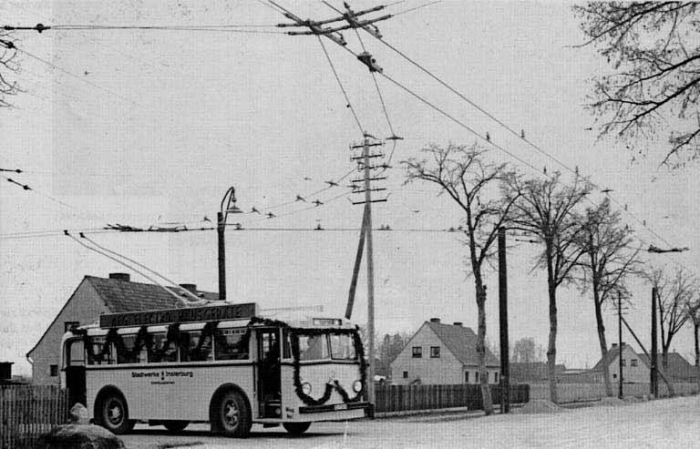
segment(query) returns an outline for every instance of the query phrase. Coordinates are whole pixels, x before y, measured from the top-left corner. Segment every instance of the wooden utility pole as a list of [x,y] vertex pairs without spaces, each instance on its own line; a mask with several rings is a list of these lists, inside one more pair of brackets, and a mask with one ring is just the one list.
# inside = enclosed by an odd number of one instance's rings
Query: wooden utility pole
[[365,133],[362,145],[352,145],[352,149],[363,149],[360,157],[352,157],[359,163],[364,175],[361,179],[352,180],[352,182],[362,182],[363,189],[354,189],[354,193],[364,193],[364,201],[353,202],[353,204],[364,204],[362,228],[356,256],[346,312],[347,319],[351,316],[354,303],[354,297],[358,273],[364,246],[366,254],[367,276],[367,307],[368,359],[367,385],[365,387],[368,402],[374,404],[375,399],[374,382],[375,369],[374,312],[374,272],[371,204],[375,202],[384,202],[388,199],[372,199],[372,191],[378,191],[387,190],[383,188],[371,188],[371,181],[385,179],[381,177],[371,177],[371,171],[379,167],[372,166],[370,160],[383,156],[383,154],[370,154],[371,147],[384,145],[379,142],[370,142],[370,136]]
[[619,392],[618,397],[623,400],[623,353],[622,328],[622,316],[621,299],[621,295],[618,291],[618,337],[619,353],[618,357],[619,365]]
[[371,404],[375,404],[374,379],[375,368],[374,335],[374,276],[373,253],[372,224],[371,203],[370,170],[369,139],[365,135],[363,147],[364,173],[364,180],[366,213],[365,217],[366,223],[365,233],[366,231],[367,282],[368,322],[367,326],[369,341],[369,358],[370,358],[368,375],[369,379],[368,400]]
[[507,274],[506,251],[506,237],[505,228],[501,227],[498,231],[498,257],[499,279],[499,313],[500,335],[501,380],[501,413],[509,413],[510,409],[509,355],[508,317],[507,298]]
[[658,292],[657,288],[653,286],[652,291],[651,330],[651,354],[650,361],[651,365],[650,370],[650,394],[654,395],[654,397],[658,397],[658,358],[657,335],[657,319],[656,312],[657,308],[656,303]]

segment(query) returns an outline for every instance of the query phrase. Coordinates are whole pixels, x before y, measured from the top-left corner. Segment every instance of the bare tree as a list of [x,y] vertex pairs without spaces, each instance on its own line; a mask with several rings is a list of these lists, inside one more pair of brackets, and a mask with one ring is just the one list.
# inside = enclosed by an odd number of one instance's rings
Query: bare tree
[[551,401],[558,403],[556,376],[556,344],[558,320],[557,315],[557,290],[559,286],[573,280],[572,271],[583,254],[582,249],[575,244],[583,229],[574,217],[575,209],[590,191],[590,184],[577,176],[572,185],[565,185],[560,179],[560,174],[556,173],[543,180],[531,179],[523,182],[517,177],[511,177],[508,188],[510,195],[519,195],[519,199],[515,204],[510,224],[512,228],[519,229],[535,237],[545,247],[536,262],[536,267],[546,267],[547,277],[549,305],[548,309],[550,325],[547,352],[547,368]]
[[485,162],[484,151],[478,149],[476,144],[468,148],[466,146],[449,144],[446,149],[432,143],[422,151],[430,157],[422,160],[411,159],[404,162],[407,168],[407,182],[419,180],[437,184],[442,192],[446,192],[464,214],[464,231],[468,248],[471,273],[474,279],[478,314],[477,351],[479,363],[479,376],[483,398],[484,410],[487,415],[493,413],[493,406],[488,381],[485,356],[486,321],[485,306],[487,295],[483,277],[484,264],[495,254],[495,244],[499,228],[504,224],[517,196],[505,197],[499,193],[500,183],[508,174],[505,164],[496,165]]
[[[638,270],[638,257],[639,249],[630,252],[632,240],[632,232],[628,226],[623,226],[621,221],[620,214],[611,210],[609,198],[605,198],[598,206],[588,208],[581,220],[583,227],[582,231],[576,243],[585,254],[580,260],[582,271],[581,287],[584,292],[590,290],[592,293],[600,348],[602,360],[607,360],[608,355],[602,307],[616,294],[628,297],[628,292],[624,282],[627,275],[634,273]],[[613,397],[613,390],[609,375],[609,367],[607,363],[603,363],[603,374],[607,396]]]
[[8,96],[16,95],[19,90],[17,82],[11,80],[11,75],[19,69],[16,61],[17,51],[14,46],[14,42],[9,32],[0,30],[0,107],[6,107],[11,105],[7,98]]
[[700,391],[700,344],[699,340],[700,322],[700,298],[696,298],[695,302],[689,305],[687,312],[689,319],[693,325],[694,342],[695,356],[695,363],[697,378],[697,382]]
[[661,337],[662,353],[662,365],[664,369],[668,369],[668,355],[673,338],[677,334],[690,318],[687,311],[693,299],[697,295],[698,287],[697,279],[682,268],[678,268],[672,276],[667,275],[662,269],[656,268],[645,274],[650,283],[657,291],[659,318],[659,325]]
[[526,337],[518,340],[514,343],[511,360],[515,363],[532,363],[541,360],[537,360],[536,347],[534,339],[530,337]]
[[615,134],[630,147],[647,145],[650,136],[658,133],[668,140],[669,146],[661,163],[677,167],[700,156],[700,116],[698,112],[698,100],[700,96],[700,29],[697,25],[700,15],[700,4],[692,2],[593,2],[573,7],[581,22],[581,26],[588,39],[586,44],[594,45],[613,67],[613,73],[599,76],[594,81],[592,111],[602,122],[601,135]]

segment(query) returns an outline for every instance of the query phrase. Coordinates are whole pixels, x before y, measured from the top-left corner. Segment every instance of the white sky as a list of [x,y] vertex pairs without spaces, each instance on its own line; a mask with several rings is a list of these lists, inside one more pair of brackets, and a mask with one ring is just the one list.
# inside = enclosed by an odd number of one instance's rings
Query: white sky
[[[319,191],[352,169],[348,145],[361,138],[316,37],[203,31],[125,30],[18,32],[21,70],[16,77],[25,93],[13,99],[16,108],[0,110],[1,168],[21,168],[29,173],[7,176],[32,186],[34,194],[4,182],[0,187],[0,359],[16,362],[15,371],[28,372],[25,356],[85,274],[101,276],[126,269],[61,235],[17,235],[24,232],[99,229],[107,222],[144,226],[179,222],[208,227],[228,186],[235,185],[241,209],[268,208],[280,217],[269,220],[252,212],[230,217],[253,231],[227,231],[228,299],[259,302],[263,307],[324,304],[327,311],[343,314],[361,220],[361,207],[351,205],[340,186]],[[673,173],[657,169],[661,152],[630,162],[633,153],[612,141],[596,141],[592,118],[584,109],[590,78],[608,68],[591,48],[575,48],[583,39],[569,4],[541,2],[442,2],[379,23],[385,39],[514,129],[524,129],[529,140],[603,187],[614,189],[612,197],[674,246],[700,247],[693,224],[698,222],[698,209],[693,200],[698,187],[697,166]],[[395,231],[375,233],[377,326],[379,332],[412,331],[432,316],[477,327],[472,284],[466,277],[465,250],[455,234],[414,230],[441,230],[460,224],[458,211],[430,185],[403,185],[404,173],[398,162],[415,155],[429,142],[473,144],[476,137],[381,78],[379,82],[396,133],[406,138],[398,144],[387,182],[389,201],[374,207],[374,225],[389,224]],[[259,2],[176,2],[131,0],[122,2],[72,1],[36,2],[5,1],[0,6],[4,25],[162,25],[166,26],[273,25],[287,20]],[[173,234],[95,234],[90,237],[179,281],[195,283],[203,290],[217,291],[216,234],[210,231]],[[363,41],[387,74],[532,165],[556,170],[556,163],[532,149],[367,34]],[[531,336],[544,346],[548,331],[545,277],[531,269],[535,249],[525,244],[509,254],[511,340]],[[599,353],[591,300],[574,289],[560,291],[559,360],[574,368],[594,365]],[[379,138],[390,135],[367,67],[330,41],[324,42],[366,130]],[[649,288],[639,281],[628,317],[645,344],[649,342]],[[329,18],[334,13],[321,2],[279,1],[302,17]],[[489,274],[488,339],[497,343],[497,279]],[[693,251],[678,256],[656,256],[661,263],[696,267],[699,255]],[[359,323],[367,319],[363,266],[355,311]],[[692,352],[691,330],[683,329],[672,346],[686,356]],[[628,215],[645,245],[667,246]],[[297,194],[328,203],[315,209],[294,200]],[[616,321],[611,313],[606,314],[609,343],[617,336]],[[408,0],[389,9],[395,13],[423,4],[418,0]],[[336,231],[276,231],[269,228],[312,229],[319,223]],[[352,50],[362,51],[354,33],[344,33]],[[520,163],[493,148],[492,160]],[[375,4],[367,1],[353,1],[356,11]],[[282,31],[278,28],[246,28],[250,31]]]

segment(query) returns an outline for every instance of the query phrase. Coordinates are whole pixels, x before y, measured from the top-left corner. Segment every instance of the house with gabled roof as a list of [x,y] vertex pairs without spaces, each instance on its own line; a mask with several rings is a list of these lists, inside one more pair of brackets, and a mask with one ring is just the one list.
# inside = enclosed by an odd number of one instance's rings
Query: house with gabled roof
[[100,314],[179,308],[185,306],[185,302],[177,298],[188,296],[181,289],[185,289],[205,302],[210,301],[218,301],[219,297],[217,293],[198,291],[195,284],[181,284],[179,289],[175,287],[163,287],[153,284],[131,282],[129,274],[123,273],[111,273],[108,278],[85,276],[36,344],[27,354],[27,358],[32,365],[32,383],[40,385],[59,384],[59,355],[61,338],[69,328],[98,322]]
[[648,359],[644,356],[636,353],[631,346],[623,342],[621,348],[615,342],[607,352],[607,356],[605,359],[601,358],[591,371],[599,373],[602,373],[604,364],[608,365],[610,380],[614,383],[620,382],[620,357],[622,357],[622,379],[623,383],[644,383],[649,382],[650,376],[650,365]]
[[[391,363],[392,382],[398,385],[417,384],[457,384],[466,383],[479,384],[478,355],[476,351],[477,336],[471,328],[465,327],[459,321],[452,324],[442,324],[438,318],[433,318],[424,323],[411,338],[403,349]],[[499,382],[500,362],[487,347],[486,352],[486,360],[488,383],[494,384]]]
[[[694,366],[680,354],[674,351],[668,353],[667,365],[664,367],[662,363],[662,356],[659,352],[658,359],[658,363],[664,371],[665,375],[674,381],[679,382],[697,382],[698,376],[698,369]],[[650,364],[648,357],[644,354],[640,354],[640,357],[648,364]]]

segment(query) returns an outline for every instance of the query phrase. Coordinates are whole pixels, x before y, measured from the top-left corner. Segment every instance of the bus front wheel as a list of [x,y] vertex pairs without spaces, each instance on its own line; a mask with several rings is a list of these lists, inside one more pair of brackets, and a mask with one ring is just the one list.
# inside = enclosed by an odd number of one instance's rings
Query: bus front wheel
[[230,390],[223,393],[219,398],[216,404],[215,417],[215,429],[226,436],[240,438],[244,438],[248,436],[252,425],[251,412],[246,399],[238,392],[234,390]]
[[129,421],[127,405],[125,399],[119,393],[109,393],[101,399],[97,418],[98,424],[115,434],[120,435],[129,432],[133,427],[133,422]]
[[302,423],[295,423],[289,422],[283,424],[284,428],[292,435],[300,435],[304,433],[304,432],[308,430],[311,424],[310,422]]

